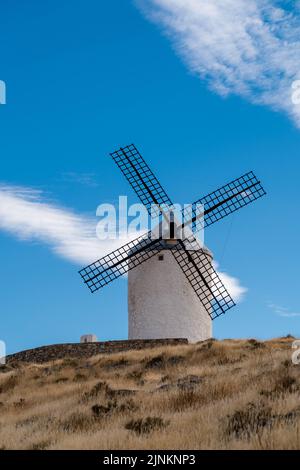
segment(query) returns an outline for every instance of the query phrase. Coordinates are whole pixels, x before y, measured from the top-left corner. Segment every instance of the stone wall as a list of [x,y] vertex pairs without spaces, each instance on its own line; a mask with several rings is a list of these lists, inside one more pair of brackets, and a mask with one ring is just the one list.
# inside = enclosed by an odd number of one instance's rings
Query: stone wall
[[162,346],[185,344],[188,343],[187,339],[179,338],[174,339],[132,340],[113,341],[89,343],[81,343],[59,344],[40,347],[23,351],[7,356],[6,360],[7,364],[11,364],[15,362],[42,363],[59,359],[72,358],[88,358],[103,353],[107,354],[132,350],[137,350]]

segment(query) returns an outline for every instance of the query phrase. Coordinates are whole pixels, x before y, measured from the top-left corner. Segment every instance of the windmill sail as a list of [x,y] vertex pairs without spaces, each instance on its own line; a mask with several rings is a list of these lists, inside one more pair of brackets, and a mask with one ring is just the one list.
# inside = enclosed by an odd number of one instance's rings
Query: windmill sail
[[134,144],[131,144],[125,147],[122,147],[118,150],[110,154],[117,165],[126,178],[129,183],[151,215],[151,206],[152,208],[152,215],[156,217],[159,213],[159,207],[155,208],[154,206],[162,206],[166,205],[171,206],[172,204],[169,198],[157,179]]
[[126,273],[130,269],[132,269],[157,254],[160,248],[161,240],[152,239],[149,231],[149,234],[140,237],[124,245],[118,249],[103,257],[82,269],[79,272],[84,282],[93,293],[103,287],[107,284]]
[[266,194],[266,193],[260,182],[252,171],[251,171],[234,180],[218,189],[199,199],[185,209],[185,224],[195,223],[197,219],[201,221],[197,227],[197,229],[205,228],[211,225],[238,210],[253,202]]
[[[200,245],[193,235],[189,235],[183,239],[174,240],[174,245],[168,247],[207,312],[213,319],[224,313],[235,305],[234,302],[211,263],[210,257]],[[197,229],[209,226],[266,194],[260,182],[253,173],[249,172],[225,185],[185,208],[183,222],[180,228],[190,225],[194,226],[199,218],[200,222],[196,227]],[[137,238],[79,271],[84,281],[92,292],[94,292],[152,257],[167,246],[161,235],[156,235],[150,231],[145,235]],[[110,154],[152,217],[155,217],[161,213],[165,216],[165,207],[172,209],[173,203],[133,143]],[[191,243],[194,249],[190,250]]]
[[189,250],[173,249],[172,252],[179,265],[186,276],[202,304],[212,319],[216,318],[236,305],[220,278],[218,274],[213,268],[210,257],[205,251],[199,247],[199,249],[191,251]]

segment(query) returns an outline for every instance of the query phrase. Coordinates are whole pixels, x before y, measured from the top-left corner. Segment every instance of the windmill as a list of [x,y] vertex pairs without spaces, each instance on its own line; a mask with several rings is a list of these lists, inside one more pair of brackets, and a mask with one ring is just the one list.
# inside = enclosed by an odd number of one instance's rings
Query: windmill
[[[182,222],[175,221],[172,209],[174,205],[133,143],[110,154],[113,159],[147,210],[151,217],[162,216],[170,226],[169,237],[165,237],[161,229],[139,237],[82,269],[79,272],[84,282],[93,293],[128,272],[128,339],[187,338],[191,343],[212,337],[212,321],[233,307],[235,303],[214,268],[212,262],[213,257],[209,250],[201,245],[196,237],[195,226],[198,231],[211,225],[266,194],[260,182],[251,171],[192,203],[185,213]],[[195,230],[187,230],[183,237],[177,237],[179,230],[191,227]],[[200,212],[199,206],[203,208]]]

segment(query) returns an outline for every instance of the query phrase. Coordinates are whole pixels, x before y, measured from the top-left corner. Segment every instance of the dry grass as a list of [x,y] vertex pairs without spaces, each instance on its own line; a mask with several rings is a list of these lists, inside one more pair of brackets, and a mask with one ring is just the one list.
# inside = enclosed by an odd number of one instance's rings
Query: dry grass
[[300,449],[300,367],[291,363],[291,338],[286,337],[262,343],[255,340],[228,340],[220,342],[212,340],[194,345],[183,345],[108,355],[100,355],[88,360],[67,359],[41,365],[31,364],[8,365],[0,369],[0,449]]

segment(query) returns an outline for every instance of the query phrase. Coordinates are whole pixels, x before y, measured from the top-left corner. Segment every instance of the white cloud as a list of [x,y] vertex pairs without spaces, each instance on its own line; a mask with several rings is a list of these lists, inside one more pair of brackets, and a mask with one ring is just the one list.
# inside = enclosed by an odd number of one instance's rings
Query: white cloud
[[[141,235],[142,232],[138,233],[134,232],[125,238],[114,240],[99,240],[96,236],[97,219],[83,215],[77,214],[73,211],[58,206],[45,200],[43,193],[34,189],[0,184],[0,229],[9,233],[22,240],[29,241],[35,241],[47,244],[54,253],[80,265],[86,265],[98,259]],[[223,272],[218,272],[220,278],[235,301],[240,301],[248,289],[241,286],[239,280]],[[218,267],[215,262],[214,267]]]
[[300,2],[283,0],[135,0],[136,4],[150,20],[160,25],[171,40],[176,51],[190,70],[208,83],[210,88],[221,95],[235,94],[243,97],[254,103],[268,105],[273,109],[283,111],[293,119],[296,125],[300,128],[300,105],[292,103],[292,82],[300,77],[300,34]]
[[[41,192],[28,188],[3,185],[0,185],[0,229],[12,234],[18,238],[24,240],[36,241],[48,244],[55,253],[69,260],[78,264],[88,264],[96,260],[129,241],[129,237],[127,240],[109,240],[101,241],[96,238],[96,229],[97,219],[83,215],[79,215],[72,211],[47,202]],[[134,234],[131,238],[135,238],[138,234]]]
[[248,289],[240,284],[240,280],[232,276],[225,272],[222,272],[218,270],[218,264],[215,260],[213,264],[221,280],[233,299],[236,303],[242,301]]
[[271,303],[269,303],[268,306],[274,313],[282,317],[291,318],[300,317],[300,312],[294,312],[292,311],[288,308]]

